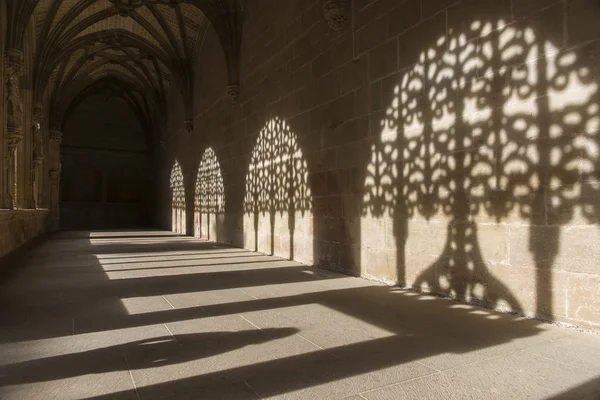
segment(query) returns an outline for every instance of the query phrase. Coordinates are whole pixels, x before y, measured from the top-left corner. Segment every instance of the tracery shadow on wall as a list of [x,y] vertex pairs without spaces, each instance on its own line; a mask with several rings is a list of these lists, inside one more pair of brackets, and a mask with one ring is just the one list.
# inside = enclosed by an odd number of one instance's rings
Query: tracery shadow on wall
[[219,162],[212,148],[208,148],[204,153],[200,162],[195,189],[195,218],[194,222],[195,230],[195,236],[211,240],[218,241],[222,235],[225,201],[225,195],[223,179]]
[[171,223],[172,227],[172,231],[181,234],[186,234],[186,209],[185,190],[182,170],[178,161],[175,161],[172,170],[170,179],[171,195],[171,201],[172,218]]
[[[425,290],[485,303],[496,307],[522,311],[524,307],[511,292],[489,269],[516,266],[525,254],[507,254],[507,245],[520,246],[506,224],[519,221],[524,233],[523,240],[534,265],[528,266],[533,284],[524,283],[521,292],[536,290],[533,307],[538,315],[548,317],[553,311],[553,285],[551,269],[558,254],[561,236],[560,225],[568,223],[596,224],[599,216],[598,193],[598,128],[600,124],[597,86],[588,67],[580,65],[590,50],[586,47],[562,51],[530,28],[504,27],[504,22],[486,23],[476,21],[466,33],[453,32],[422,52],[416,64],[402,74],[372,150],[365,180],[362,236],[372,234],[369,224],[382,221],[396,240],[386,246],[387,261],[394,265],[398,282]],[[370,262],[363,254],[362,267],[368,271]],[[485,247],[480,243],[483,229],[486,237]]]
[[250,249],[312,264],[312,206],[311,193],[308,183],[308,173],[307,164],[295,135],[285,121],[278,118],[269,120],[258,136],[256,144],[252,152],[246,179],[246,193],[244,205],[244,246]]

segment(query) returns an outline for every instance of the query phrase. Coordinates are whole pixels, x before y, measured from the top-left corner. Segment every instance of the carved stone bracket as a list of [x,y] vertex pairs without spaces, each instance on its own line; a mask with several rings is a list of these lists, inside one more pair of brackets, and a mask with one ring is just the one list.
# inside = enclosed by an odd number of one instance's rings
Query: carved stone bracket
[[22,51],[15,49],[7,49],[5,52],[5,73],[8,75],[22,76],[24,72],[24,56]]
[[9,154],[13,154],[19,144],[22,140],[24,136],[22,132],[23,131],[10,131],[10,130],[6,133],[8,133],[7,138],[8,139],[7,143]]
[[44,106],[40,103],[38,103],[34,105],[33,110],[33,116],[34,128],[39,130],[42,126],[44,115]]
[[187,133],[189,134],[193,133],[194,128],[193,121],[189,120],[185,120],[184,123],[184,127]]
[[51,143],[54,143],[60,145],[62,140],[62,132],[56,130],[52,130],[51,132],[50,130],[50,136],[49,138]]
[[114,4],[117,9],[119,15],[125,17],[129,16],[135,9],[147,4],[160,4],[173,6],[182,1],[180,0],[109,0]]
[[33,165],[34,169],[36,169],[40,166],[41,166],[43,159],[44,161],[44,156],[42,156],[34,155],[33,160]]
[[239,85],[230,85],[228,86],[227,87],[227,92],[228,94],[231,98],[234,103],[237,103],[238,99],[239,99],[240,89]]
[[348,22],[350,18],[350,5],[351,0],[326,0],[323,5],[323,11],[326,19],[330,28],[339,33],[343,32],[347,28]]
[[49,179],[52,183],[56,183],[58,181],[58,177],[59,175],[58,170],[54,169],[50,169],[52,170],[49,170]]

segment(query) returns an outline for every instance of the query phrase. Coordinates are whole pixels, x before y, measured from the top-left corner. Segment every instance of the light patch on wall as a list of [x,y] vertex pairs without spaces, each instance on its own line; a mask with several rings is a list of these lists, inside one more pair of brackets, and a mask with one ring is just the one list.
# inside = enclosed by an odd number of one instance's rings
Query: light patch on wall
[[186,210],[185,191],[183,175],[180,165],[176,160],[171,173],[170,183],[172,198],[171,208],[172,210],[172,231],[181,234],[186,234]]
[[[537,225],[571,222],[575,210],[582,210],[587,223],[597,223],[600,206],[592,203],[600,193],[588,184],[588,197],[582,194],[581,186],[585,179],[597,181],[599,108],[597,104],[598,86],[577,55],[581,49],[562,50],[536,35],[533,29],[505,25],[504,20],[494,24],[475,20],[470,26],[470,37],[478,37],[477,42],[458,32],[452,32],[421,52],[418,64],[402,75],[393,90],[394,96],[380,124],[381,130],[372,148],[365,174],[361,228],[361,273],[460,298],[487,302],[500,308],[518,310],[535,307],[521,287],[513,287],[517,296],[493,274],[489,266],[502,267],[511,262],[506,250],[508,233],[502,228],[494,230],[478,225],[515,223]],[[538,285],[538,296],[551,298],[552,282],[529,281],[530,292]],[[536,260],[540,259],[538,243],[527,236],[517,240],[530,244],[528,249]],[[551,258],[562,250],[562,246],[549,252]],[[556,223],[548,220],[555,215]]]
[[251,156],[246,179],[246,193],[244,207],[244,246],[249,249],[309,263],[313,262],[312,223],[312,197],[308,182],[308,168],[295,134],[290,129],[286,122],[278,118],[268,121],[259,134]]
[[204,153],[200,162],[196,183],[195,192],[195,236],[215,241],[219,241],[220,233],[222,229],[225,209],[225,194],[223,178],[220,165],[216,155],[212,148],[208,148]]

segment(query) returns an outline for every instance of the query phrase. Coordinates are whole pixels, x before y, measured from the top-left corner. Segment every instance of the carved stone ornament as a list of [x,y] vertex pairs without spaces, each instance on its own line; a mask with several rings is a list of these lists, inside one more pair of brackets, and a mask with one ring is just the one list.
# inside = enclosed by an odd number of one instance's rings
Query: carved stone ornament
[[144,5],[144,0],[110,0],[115,6],[119,15],[125,17],[129,16],[131,12],[135,10],[135,9]]
[[22,131],[8,131],[7,139],[9,153],[13,153],[16,149],[19,144],[23,139],[24,135],[23,135]]
[[185,120],[184,123],[184,127],[187,133],[189,134],[193,133],[194,128],[193,123],[193,121],[189,120]]
[[55,130],[53,130],[49,132],[49,138],[51,142],[58,144],[60,144],[62,140],[62,132]]
[[22,51],[14,49],[7,49],[5,52],[5,74],[10,75],[22,76],[24,72],[24,56]]
[[234,103],[237,103],[238,99],[239,99],[240,89],[239,85],[230,85],[228,86],[227,87],[227,92],[228,94],[231,98]]
[[125,17],[129,16],[135,9],[148,4],[158,4],[169,5],[173,6],[182,0],[110,0],[115,6],[119,15]]
[[19,87],[19,78],[23,75],[24,63],[23,54],[20,50],[8,49],[5,53],[5,64],[6,106],[6,123],[8,133],[20,133],[23,129],[23,108],[21,100],[21,95]]
[[58,170],[54,169],[50,169],[52,170],[49,170],[49,178],[51,182],[57,182],[59,174],[58,175]]
[[346,28],[348,24],[350,13],[350,0],[326,0],[323,5],[323,11],[326,19],[330,28],[339,33],[343,32]]
[[44,108],[42,104],[39,103],[34,105],[33,110],[33,126],[36,131],[40,130],[42,126],[44,115]]
[[43,158],[45,157],[41,156],[34,155],[33,162],[33,168],[34,170],[41,166],[42,162],[45,159]]

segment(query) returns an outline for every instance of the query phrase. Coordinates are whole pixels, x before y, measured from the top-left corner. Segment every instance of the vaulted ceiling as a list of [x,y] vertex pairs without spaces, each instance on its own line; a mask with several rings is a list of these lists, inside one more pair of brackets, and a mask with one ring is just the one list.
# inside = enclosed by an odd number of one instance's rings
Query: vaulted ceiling
[[25,36],[34,37],[35,48],[32,73],[35,102],[50,100],[50,126],[60,130],[69,111],[89,95],[99,91],[113,93],[126,100],[144,124],[150,124],[155,116],[165,112],[167,91],[175,80],[179,83],[184,104],[186,125],[191,125],[194,76],[192,66],[207,28],[212,25],[220,39],[228,66],[229,86],[238,86],[238,60],[245,0],[9,0],[9,18],[8,48],[22,49]]

